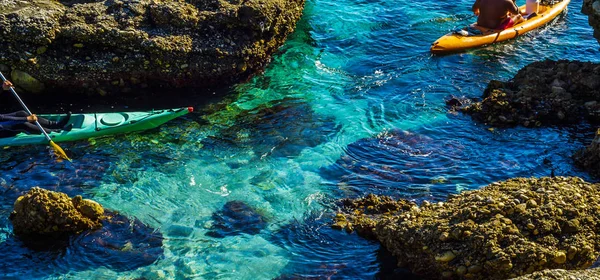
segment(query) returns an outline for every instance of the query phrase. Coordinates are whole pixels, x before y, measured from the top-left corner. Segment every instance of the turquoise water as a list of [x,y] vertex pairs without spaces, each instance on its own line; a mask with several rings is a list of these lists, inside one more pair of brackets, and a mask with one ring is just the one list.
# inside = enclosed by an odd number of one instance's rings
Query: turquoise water
[[[2,202],[0,217],[1,274],[3,278],[131,279],[141,277],[149,279],[298,279],[410,277],[408,273],[394,268],[394,261],[376,242],[364,240],[352,234],[331,230],[328,225],[339,198],[360,196],[370,192],[415,200],[443,200],[449,194],[480,187],[494,181],[520,176],[574,175],[593,180],[573,166],[569,155],[589,142],[594,129],[586,125],[564,128],[549,127],[537,129],[513,128],[490,131],[486,126],[474,123],[468,116],[448,113],[443,100],[449,96],[479,97],[490,79],[508,79],[523,66],[540,59],[570,59],[598,61],[598,45],[584,15],[580,14],[581,0],[573,0],[567,13],[546,27],[510,42],[449,56],[430,56],[429,44],[448,31],[474,20],[469,14],[471,1],[444,2],[425,0],[417,3],[392,1],[308,0],[303,19],[265,71],[247,83],[239,84],[208,104],[192,99],[189,105],[196,105],[197,112],[145,133],[62,144],[74,157],[73,163],[54,163],[45,147],[9,148],[0,153]],[[76,239],[65,249],[50,251],[27,250],[13,235],[8,217],[16,196],[34,186],[86,196],[146,226],[135,225],[132,251],[124,241],[109,247],[93,236]],[[95,234],[116,239],[126,238],[122,227]],[[143,239],[155,229],[162,238],[162,247]],[[223,230],[218,228],[232,217],[241,219]]]

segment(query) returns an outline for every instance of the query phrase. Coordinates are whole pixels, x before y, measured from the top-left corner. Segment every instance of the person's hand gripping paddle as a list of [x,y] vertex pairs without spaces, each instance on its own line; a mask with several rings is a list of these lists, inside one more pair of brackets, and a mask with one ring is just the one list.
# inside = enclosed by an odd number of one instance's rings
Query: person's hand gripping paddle
[[19,102],[22,107],[29,115],[28,120],[32,117],[35,121],[35,123],[39,129],[41,133],[45,136],[57,157],[70,161],[71,160],[66,154],[62,148],[55,143],[53,141],[40,124],[35,116],[31,112],[24,103],[18,95],[14,89],[14,88],[10,82],[6,83],[8,81],[0,71],[0,77],[4,83],[2,88],[6,89],[8,83],[8,90],[10,90],[14,96]]

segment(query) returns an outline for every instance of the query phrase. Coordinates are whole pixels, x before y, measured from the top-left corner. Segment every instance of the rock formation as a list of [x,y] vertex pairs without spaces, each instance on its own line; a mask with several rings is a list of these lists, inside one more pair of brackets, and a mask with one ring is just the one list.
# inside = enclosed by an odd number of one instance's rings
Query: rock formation
[[586,170],[595,176],[600,176],[600,130],[598,130],[595,137],[590,145],[583,149],[577,152],[573,157],[576,164],[577,165]]
[[14,204],[14,209],[10,215],[10,219],[13,225],[15,234],[24,238],[39,236],[58,237],[81,232],[85,230],[101,227],[101,222],[104,217],[104,210],[100,204],[88,199],[84,199],[80,196],[76,196],[72,198],[63,193],[50,191],[35,187],[24,195],[19,197]]
[[164,86],[176,87],[214,85],[223,82],[238,81],[264,67],[273,52],[279,48],[302,14],[304,0],[103,0],[99,1],[51,0],[33,0],[29,1],[7,0],[0,2],[0,70],[9,74],[17,86],[30,92],[40,92],[46,89],[58,89],[104,95],[116,92],[126,92],[147,87]]
[[588,15],[588,19],[589,23],[594,29],[594,36],[599,42],[600,44],[600,1],[598,0],[584,0],[583,2],[583,6],[582,11],[583,13]]
[[336,217],[336,226],[348,229],[360,228],[359,233],[377,238],[382,244],[398,258],[399,265],[410,269],[415,273],[433,279],[447,278],[454,279],[507,279],[547,269],[581,269],[589,267],[598,258],[600,239],[597,233],[600,228],[600,219],[597,214],[600,209],[600,184],[589,184],[578,178],[555,177],[551,178],[519,178],[491,184],[479,190],[466,192],[453,196],[445,203],[423,203],[420,207],[412,206],[410,202],[391,203],[389,198],[366,199],[371,202],[380,202],[387,206],[379,207],[360,200],[355,203],[358,207],[348,209]]
[[600,280],[600,268],[593,268],[595,269],[577,270],[565,270],[561,269],[547,270],[519,277],[513,280],[566,280],[564,279],[577,280],[582,279],[589,280]]
[[558,61],[546,60],[530,64],[520,70],[512,80],[505,82],[491,80],[483,95],[483,100],[464,107],[463,111],[472,115],[475,120],[497,127],[520,125],[530,127],[539,126],[543,124],[568,123],[576,123],[584,118],[597,123],[600,119],[600,64],[564,60]]

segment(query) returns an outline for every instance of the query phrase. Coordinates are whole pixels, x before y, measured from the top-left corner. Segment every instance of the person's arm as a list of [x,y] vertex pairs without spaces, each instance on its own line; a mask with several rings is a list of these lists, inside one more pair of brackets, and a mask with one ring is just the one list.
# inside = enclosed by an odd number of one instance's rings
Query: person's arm
[[[0,114],[0,121],[23,121],[34,122],[38,119],[36,115],[31,115],[26,117],[22,117],[14,116],[9,114],[3,115],[5,114]],[[7,80],[2,83],[2,89],[5,90],[10,90],[10,88],[14,86],[13,85],[10,81]]]
[[12,116],[9,114],[3,115],[5,114],[0,114],[0,121],[21,121],[26,122],[24,121],[29,121],[27,117],[22,117]]
[[506,2],[507,8],[509,13],[516,15],[520,14],[520,11],[517,5],[516,4],[516,0],[507,0]]
[[25,121],[34,123],[33,122],[37,121],[37,117],[35,114],[27,116],[28,117],[20,117],[9,114],[0,114],[0,121],[21,121],[25,122]]
[[473,13],[478,16],[479,16],[480,10],[479,12],[480,0],[475,0],[477,1],[473,4],[472,9]]

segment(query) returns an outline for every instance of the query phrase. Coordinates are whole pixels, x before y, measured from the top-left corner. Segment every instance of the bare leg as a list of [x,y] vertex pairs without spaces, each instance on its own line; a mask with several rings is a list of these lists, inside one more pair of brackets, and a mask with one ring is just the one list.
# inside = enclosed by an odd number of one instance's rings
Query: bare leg
[[525,21],[525,20],[522,15],[519,14],[517,15],[512,18],[514,23],[514,25],[518,24],[524,21]]

